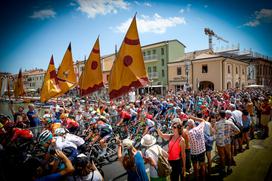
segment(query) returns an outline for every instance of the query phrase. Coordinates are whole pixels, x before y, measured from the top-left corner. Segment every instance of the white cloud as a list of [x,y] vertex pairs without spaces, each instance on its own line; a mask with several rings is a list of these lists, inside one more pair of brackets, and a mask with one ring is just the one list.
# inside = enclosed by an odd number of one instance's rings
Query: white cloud
[[272,21],[272,9],[262,9],[259,11],[255,11],[254,16],[252,20],[244,24],[244,26],[256,27],[257,26],[261,24],[262,23],[271,23]]
[[180,9],[179,12],[180,13],[184,13],[185,10],[184,9]]
[[[153,33],[162,34],[166,32],[167,28],[174,27],[180,24],[186,24],[184,17],[174,17],[164,18],[159,15],[159,14],[156,13],[151,17],[143,15],[137,18],[137,25],[139,32],[145,33],[149,32]],[[131,19],[128,19],[128,20],[122,23],[118,26],[114,28],[115,31],[124,33],[125,32],[126,32],[131,22]]]
[[204,8],[208,8],[208,5],[204,5]]
[[148,7],[152,7],[152,5],[150,3],[146,2],[145,1],[144,6]]
[[35,11],[34,11],[32,15],[29,17],[35,19],[40,19],[42,20],[50,18],[54,18],[56,14],[56,12],[54,10],[50,9],[43,9],[45,10]]
[[98,14],[105,15],[109,13],[117,13],[118,11],[118,9],[128,9],[129,4],[126,2],[122,0],[77,0],[77,2],[79,5],[78,10],[82,12],[87,14],[88,18],[96,18],[94,17]]

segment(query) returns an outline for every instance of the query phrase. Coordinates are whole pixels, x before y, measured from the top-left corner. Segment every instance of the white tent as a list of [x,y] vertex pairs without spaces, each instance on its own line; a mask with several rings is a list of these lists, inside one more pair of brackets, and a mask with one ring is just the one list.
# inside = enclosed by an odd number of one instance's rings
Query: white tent
[[263,85],[259,85],[253,84],[255,85],[250,85],[244,87],[246,88],[263,88],[265,86]]

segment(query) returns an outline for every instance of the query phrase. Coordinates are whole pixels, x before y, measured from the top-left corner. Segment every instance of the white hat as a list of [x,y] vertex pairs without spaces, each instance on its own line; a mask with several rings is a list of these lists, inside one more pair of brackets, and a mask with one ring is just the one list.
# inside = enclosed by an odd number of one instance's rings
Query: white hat
[[124,147],[128,147],[129,148],[133,146],[134,141],[131,140],[127,138],[123,140],[122,143]]
[[172,120],[172,124],[176,123],[181,124],[183,123],[181,122],[180,118],[175,118]]
[[148,147],[149,147],[155,144],[156,142],[156,138],[153,136],[149,134],[146,134],[141,140],[141,145]]

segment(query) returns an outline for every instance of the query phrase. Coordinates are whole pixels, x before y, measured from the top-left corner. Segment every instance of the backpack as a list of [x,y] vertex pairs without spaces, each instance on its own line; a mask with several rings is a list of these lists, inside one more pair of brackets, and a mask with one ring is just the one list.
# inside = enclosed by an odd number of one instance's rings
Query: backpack
[[[159,148],[157,146],[159,153],[158,157],[157,170],[156,168],[159,177],[166,177],[170,175],[172,171],[172,168],[169,163],[167,158],[165,158]],[[151,151],[156,155],[154,151],[153,150],[149,150]]]

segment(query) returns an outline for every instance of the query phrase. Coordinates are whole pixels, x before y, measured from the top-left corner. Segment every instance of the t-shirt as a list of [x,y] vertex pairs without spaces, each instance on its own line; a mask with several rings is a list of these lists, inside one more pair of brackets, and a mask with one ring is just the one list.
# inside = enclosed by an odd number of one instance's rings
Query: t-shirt
[[27,112],[27,116],[30,122],[30,127],[35,127],[39,125],[40,123],[40,119],[38,117],[34,117],[32,116],[38,113],[34,110],[33,111],[29,111]]
[[128,181],[132,180],[135,181],[147,181],[149,180],[145,169],[144,161],[140,153],[141,152],[137,152],[134,156],[135,163],[137,171],[136,175],[137,173],[137,176],[135,177],[130,177],[128,174]]
[[[162,148],[161,147],[157,145],[154,145],[152,146],[146,150],[146,157],[150,157],[154,160],[156,165],[157,165],[158,161],[159,152],[162,152]],[[157,171],[154,167],[150,165],[150,177],[155,178],[159,177]]]
[[[74,177],[77,178],[74,180],[79,181],[103,181],[103,177],[102,176],[98,170],[93,171],[95,172],[91,172],[86,176],[78,176]],[[93,180],[92,178],[93,176]]]
[[190,130],[189,131],[189,140],[191,148],[191,154],[193,155],[197,155],[202,153],[206,151],[205,145],[204,130],[205,122],[201,122],[198,126]]

